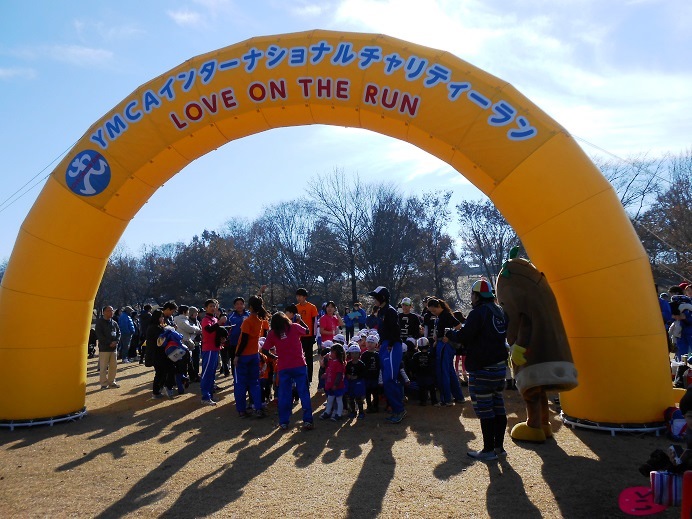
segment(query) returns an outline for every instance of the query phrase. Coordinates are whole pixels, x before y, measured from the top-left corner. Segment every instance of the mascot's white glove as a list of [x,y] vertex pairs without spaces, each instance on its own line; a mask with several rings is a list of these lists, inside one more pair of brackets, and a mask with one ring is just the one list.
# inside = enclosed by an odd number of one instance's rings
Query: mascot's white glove
[[527,362],[526,357],[525,359],[524,353],[526,352],[526,348],[522,347],[515,343],[512,346],[510,352],[511,359],[514,364],[518,366],[521,366]]

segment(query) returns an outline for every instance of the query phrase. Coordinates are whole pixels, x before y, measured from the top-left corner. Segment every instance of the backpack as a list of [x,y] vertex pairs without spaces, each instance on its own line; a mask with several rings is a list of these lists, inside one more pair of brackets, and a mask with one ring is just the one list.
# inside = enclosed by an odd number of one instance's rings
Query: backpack
[[215,340],[215,345],[217,348],[221,348],[223,344],[227,339],[229,335],[228,328],[221,326],[219,326],[216,331]]
[[669,438],[678,441],[683,441],[687,428],[687,424],[683,414],[678,407],[668,407],[664,412],[664,420],[666,424],[666,433]]
[[166,355],[171,361],[176,362],[183,358],[188,351],[188,348],[182,344],[183,335],[171,328],[167,326],[157,340],[157,346],[163,347]]

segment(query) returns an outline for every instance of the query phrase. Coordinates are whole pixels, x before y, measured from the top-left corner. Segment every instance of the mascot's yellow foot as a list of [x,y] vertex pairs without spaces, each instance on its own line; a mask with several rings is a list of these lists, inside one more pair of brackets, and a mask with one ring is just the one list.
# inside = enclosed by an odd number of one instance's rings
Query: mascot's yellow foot
[[553,432],[550,424],[546,425],[543,425],[542,428],[543,431],[547,440],[553,437]]
[[526,422],[522,422],[515,425],[512,429],[510,434],[511,438],[519,441],[523,441],[541,443],[546,441],[546,434],[542,428],[537,428],[529,427]]

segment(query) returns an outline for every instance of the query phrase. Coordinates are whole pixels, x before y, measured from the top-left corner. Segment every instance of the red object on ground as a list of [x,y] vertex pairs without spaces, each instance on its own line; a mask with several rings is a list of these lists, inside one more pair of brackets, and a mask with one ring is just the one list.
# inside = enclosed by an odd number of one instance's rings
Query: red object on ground
[[[636,516],[641,516],[652,515],[666,510],[667,506],[653,503],[653,494],[650,487],[638,486],[640,487],[630,487],[622,491],[618,501],[619,507],[625,514]],[[683,498],[684,500],[684,491]]]

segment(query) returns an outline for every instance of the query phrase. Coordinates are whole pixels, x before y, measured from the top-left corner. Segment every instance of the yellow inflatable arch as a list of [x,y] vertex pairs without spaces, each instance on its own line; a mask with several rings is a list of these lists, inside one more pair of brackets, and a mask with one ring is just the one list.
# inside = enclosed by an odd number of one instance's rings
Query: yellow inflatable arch
[[[381,35],[318,31],[255,38],[194,58],[141,86],[91,127],[51,175],[22,226],[0,288],[0,420],[7,422],[77,414],[85,408],[86,348],[95,295],[109,257],[130,220],[157,189],[190,162],[232,140],[278,127],[323,124],[363,128],[411,143],[445,161],[489,196],[519,235],[533,262],[545,273],[557,297],[579,373],[580,387],[562,396],[564,413],[580,419],[630,424],[661,421],[661,412],[672,400],[664,334],[647,256],[612,188],[566,131],[510,85],[450,54]],[[55,317],[50,326],[27,330],[26,311],[45,312]]]

